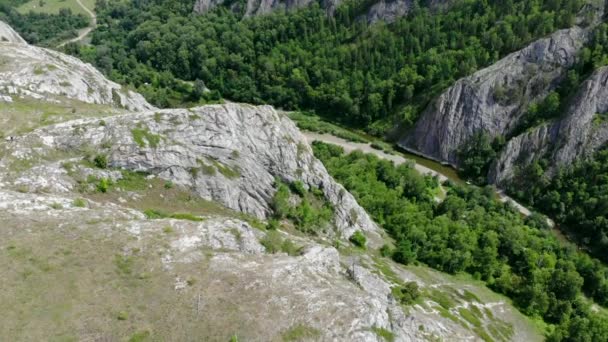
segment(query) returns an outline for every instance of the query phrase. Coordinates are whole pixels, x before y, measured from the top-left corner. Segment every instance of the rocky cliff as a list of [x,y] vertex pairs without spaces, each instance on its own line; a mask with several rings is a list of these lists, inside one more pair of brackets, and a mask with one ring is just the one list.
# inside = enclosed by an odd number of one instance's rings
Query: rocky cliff
[[[450,341],[477,340],[491,336],[497,340],[538,341],[542,338],[513,307],[487,289],[419,266],[406,267],[375,255],[376,249],[388,240],[350,193],[330,177],[294,124],[271,107],[229,103],[189,109],[155,110],[137,94],[122,91],[90,66],[55,52],[25,45],[11,34],[11,42],[0,43],[2,93],[6,98],[0,105],[0,133],[11,132],[0,144],[0,264],[2,275],[0,341],[79,340],[112,341],[118,340],[225,341],[235,336],[242,340],[397,341],[441,340]],[[265,219],[273,213],[274,179],[290,182],[300,181],[306,188],[314,188],[333,207],[334,221],[315,235],[304,234],[285,221],[275,230],[267,230]],[[403,306],[393,294],[393,288],[414,280],[423,294],[416,304]],[[358,229],[368,236],[368,251],[353,248],[347,238]]]
[[578,158],[588,156],[601,147],[605,145],[608,140],[608,122],[605,117],[608,112],[608,67],[604,67],[597,70],[581,85],[564,114],[560,119],[541,125],[510,140],[499,157],[489,175],[489,181],[496,183],[502,183],[512,178],[518,168],[522,168],[534,161],[543,158],[551,161],[549,171],[554,170],[560,166],[568,165]]
[[[309,6],[314,3],[318,3],[329,15],[333,15],[338,7],[342,2],[342,0],[290,0],[286,1],[280,0],[247,0],[245,7],[245,16],[253,16],[267,14],[276,11],[290,11],[299,8]],[[371,4],[359,18],[361,20],[365,20],[370,24],[378,21],[393,22],[398,18],[407,15],[410,11],[414,3],[412,0],[381,0]],[[201,14],[205,13],[212,9],[225,3],[225,0],[197,0],[194,6],[194,11]],[[431,9],[438,9],[444,7],[451,0],[433,0],[426,3]],[[231,9],[237,11],[239,5],[235,3],[230,4]]]
[[485,132],[492,136],[506,135],[514,129],[531,101],[541,99],[554,89],[568,68],[575,63],[577,54],[582,48],[586,39],[586,31],[577,27],[569,29],[558,31],[549,37],[536,41],[520,51],[510,54],[495,64],[459,81],[446,91],[425,110],[413,129],[403,135],[399,141],[400,146],[430,158],[458,166],[459,162],[457,154],[458,148],[477,132]]
[[0,20],[0,42],[10,43],[21,44],[26,44],[25,40],[8,25]]
[[92,66],[70,56],[55,51],[26,44],[10,27],[4,23],[0,22],[0,35],[9,37],[5,40],[0,40],[0,101],[12,101],[13,97],[28,97],[53,102],[60,103],[66,99],[73,99],[84,103],[109,105],[135,111],[155,108],[147,103],[142,96],[106,79],[101,73]]
[[[258,107],[236,104],[226,104],[189,109],[148,112],[104,118],[102,125],[99,119],[80,120],[43,128],[23,137],[9,147],[12,155],[26,155],[25,158],[42,158],[53,151],[63,151],[70,154],[85,146],[100,153],[106,153],[110,166],[135,171],[143,171],[157,175],[178,185],[191,188],[202,198],[218,202],[231,209],[265,219],[273,213],[271,207],[275,178],[291,183],[300,180],[307,186],[321,189],[334,208],[336,214],[335,225],[340,236],[349,237],[356,229],[378,235],[379,231],[367,214],[347,191],[330,177],[321,163],[315,159],[309,146],[294,124],[287,118],[278,114],[272,107]],[[56,179],[50,186],[34,189],[38,191],[61,191],[75,188],[75,181]],[[53,179],[55,173],[51,168],[42,168],[35,171],[38,177]],[[33,156],[31,152],[33,146],[41,146]]]
[[[338,5],[341,3],[341,0],[323,0],[319,2],[318,0],[290,0],[286,1],[280,0],[247,0],[244,11],[244,17],[251,16],[262,15],[277,11],[289,11],[308,6],[314,3],[319,3],[322,8],[326,10],[329,14],[333,14]],[[196,13],[203,14],[216,7],[224,4],[225,0],[197,0],[194,5],[194,10]],[[231,3],[230,8],[235,11],[239,10],[239,3]]]

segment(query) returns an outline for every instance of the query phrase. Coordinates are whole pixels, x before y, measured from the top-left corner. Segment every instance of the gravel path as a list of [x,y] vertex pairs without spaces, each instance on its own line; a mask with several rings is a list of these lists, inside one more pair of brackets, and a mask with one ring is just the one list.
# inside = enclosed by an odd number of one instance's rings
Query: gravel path
[[97,23],[97,19],[95,13],[91,10],[86,7],[81,1],[82,0],[76,0],[78,4],[82,7],[84,11],[88,13],[91,18],[92,21],[90,26],[82,30],[81,30],[80,34],[76,37],[66,41],[57,46],[57,48],[63,47],[65,45],[69,43],[72,43],[77,42],[81,40],[85,37],[96,27]]

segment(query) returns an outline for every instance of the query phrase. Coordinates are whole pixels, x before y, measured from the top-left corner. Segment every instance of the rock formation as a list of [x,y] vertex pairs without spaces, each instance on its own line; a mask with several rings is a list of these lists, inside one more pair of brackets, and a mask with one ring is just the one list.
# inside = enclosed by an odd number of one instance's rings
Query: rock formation
[[0,101],[11,101],[13,96],[41,99],[50,102],[60,102],[65,98],[93,104],[105,104],[133,111],[140,111],[154,108],[142,96],[106,79],[101,73],[92,66],[70,56],[48,49],[28,45],[5,23],[0,22],[0,35],[7,36],[7,40],[0,40]]
[[588,156],[601,147],[608,141],[608,123],[605,116],[608,111],[608,67],[604,67],[595,71],[581,86],[579,90],[575,95],[562,118],[552,122],[546,123],[528,132],[522,134],[510,140],[499,157],[489,175],[489,180],[499,184],[513,177],[515,170],[541,158],[547,158],[550,162],[551,171],[560,166],[568,165],[578,158]]
[[[328,15],[333,15],[338,7],[342,2],[342,0],[290,0],[286,1],[280,0],[247,0],[245,8],[245,17],[252,16],[262,15],[277,11],[290,11],[296,9],[305,7],[318,2],[321,8],[325,9]],[[414,2],[411,0],[381,0],[372,4],[360,18],[362,20],[367,20],[370,24],[378,21],[393,22],[398,18],[407,15],[411,9]],[[216,7],[224,4],[224,0],[197,0],[194,6],[194,12],[202,14]],[[443,7],[450,0],[433,0],[428,3],[429,7],[435,9]],[[236,11],[239,9],[237,3],[231,3],[230,8]]]
[[25,40],[8,25],[0,20],[0,42],[6,43],[23,44],[27,44]]
[[[388,337],[398,341],[441,340],[450,341],[479,340],[482,332],[500,340],[539,341],[543,336],[528,327],[522,315],[488,290],[418,266],[409,269],[362,250],[353,253],[348,247],[348,237],[357,229],[366,233],[370,250],[374,251],[386,241],[382,232],[351,195],[330,177],[294,124],[271,107],[237,104],[213,105],[190,109],[154,110],[137,94],[122,91],[93,68],[73,58],[20,43],[9,28],[1,28],[12,41],[0,43],[0,91],[14,104],[0,103],[13,111],[29,101],[40,107],[67,100],[130,108],[135,111],[113,110],[100,117],[80,119],[71,111],[56,116],[59,123],[44,127],[44,121],[0,141],[0,265],[4,271],[0,303],[3,313],[0,340],[140,340],[146,337],[166,341],[207,340],[227,341],[234,335],[243,340],[291,340],[298,338],[313,340],[381,341]],[[318,188],[334,210],[333,227],[315,236],[306,235],[288,226],[270,232],[258,223],[271,215],[276,178],[288,182],[301,181],[305,187]],[[442,294],[441,299],[426,297],[417,304],[405,307],[394,297],[392,288],[414,280],[425,292]],[[469,308],[483,325],[472,325],[460,313]],[[0,120],[0,127],[11,129],[12,120]],[[272,244],[279,244],[281,252],[273,253]],[[125,183],[129,177],[137,177],[129,187]]]
[[575,63],[577,54],[586,40],[586,31],[577,26],[570,29],[558,31],[549,37],[536,41],[520,51],[510,54],[495,64],[459,81],[446,91],[425,110],[413,129],[402,136],[398,145],[430,158],[458,166],[457,150],[476,132],[485,132],[492,136],[506,135],[517,126],[519,120],[532,100],[542,99],[555,87],[567,69]]

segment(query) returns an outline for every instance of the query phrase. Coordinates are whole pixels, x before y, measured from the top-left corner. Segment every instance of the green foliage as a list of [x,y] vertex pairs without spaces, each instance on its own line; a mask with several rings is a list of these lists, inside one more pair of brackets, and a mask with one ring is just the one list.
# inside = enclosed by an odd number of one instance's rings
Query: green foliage
[[390,331],[384,328],[375,326],[371,328],[374,333],[378,336],[382,338],[385,342],[392,342],[396,339],[395,338],[394,334]]
[[8,1],[2,1],[0,4],[0,19],[6,22],[10,25],[27,41],[32,44],[47,46],[54,46],[60,41],[72,38],[78,35],[77,30],[81,29],[89,25],[89,18],[81,14],[73,14],[70,9],[61,9],[58,14],[51,14],[30,12],[26,14],[21,14],[9,4],[5,3]]
[[[330,204],[326,201],[322,192],[311,188],[311,191],[306,190],[301,182],[294,182],[289,186],[276,179],[275,184],[277,190],[271,203],[274,213],[274,218],[278,220],[285,218],[289,219],[293,222],[297,229],[306,233],[316,234],[318,230],[323,228],[329,223],[333,216],[333,209]],[[290,203],[290,198],[292,195],[291,189],[294,189],[300,199],[298,204],[294,204]]]
[[145,129],[140,128],[136,128],[131,130],[132,135],[133,139],[137,144],[139,146],[143,148],[144,147],[148,146],[152,148],[156,148],[160,142],[162,136],[155,134],[151,133],[147,128]]
[[227,178],[231,179],[235,179],[240,177],[240,171],[237,167],[233,166],[228,166],[223,164],[216,161],[214,161],[215,168],[223,175]]
[[103,178],[99,180],[96,187],[97,191],[101,192],[102,193],[106,193],[111,185],[112,184],[111,180],[110,180],[106,178]]
[[195,215],[187,213],[177,213],[171,214],[155,209],[144,209],[144,215],[149,219],[157,219],[170,218],[182,220],[186,220],[198,222],[204,221],[204,219]]
[[123,190],[128,191],[139,191],[147,189],[149,184],[148,180],[146,178],[149,174],[145,172],[134,171],[126,170],[121,170],[122,177],[117,181],[115,185]]
[[75,200],[74,198],[72,205],[75,207],[79,207],[83,208],[87,206],[87,201],[82,198],[76,198]]
[[298,255],[300,253],[301,247],[296,246],[291,240],[283,238],[280,232],[276,230],[272,230],[267,232],[264,238],[260,242],[265,248],[267,252],[273,254],[278,252],[282,252],[292,256]]
[[150,332],[148,331],[141,331],[143,332],[138,332],[132,335],[131,336],[128,341],[129,342],[143,342],[149,339],[150,335]]
[[365,235],[360,231],[356,231],[350,236],[349,241],[350,241],[356,246],[365,249],[367,240]]
[[396,286],[391,289],[393,295],[401,304],[406,305],[411,305],[420,297],[420,293],[419,288],[417,283],[412,281],[413,282],[408,282],[402,285]]
[[[409,172],[406,166],[395,166],[389,162],[358,152],[345,155],[339,150],[322,143],[313,143],[313,150],[334,178],[345,186],[368,212],[395,240],[395,248],[392,255],[396,261],[404,263],[419,261],[439,270],[452,273],[465,272],[476,274],[494,290],[510,297],[525,314],[542,317],[546,322],[557,324],[556,334],[568,334],[557,340],[579,340],[573,335],[577,328],[571,322],[594,322],[594,337],[604,341],[608,334],[608,326],[580,300],[582,292],[603,304],[608,291],[605,267],[598,261],[564,246],[548,231],[527,226],[521,215],[507,204],[500,203],[490,188],[463,187],[451,185],[444,201],[438,204],[426,194],[429,189],[421,188],[414,192],[405,191],[402,186],[408,183],[410,178],[423,178],[418,174]],[[581,176],[603,182],[607,172],[595,164],[598,175],[580,170]],[[443,298],[438,291],[429,295],[446,310],[453,306],[452,299]],[[578,200],[577,204],[589,206],[589,202]]]
[[496,157],[498,151],[503,147],[499,139],[492,140],[492,138],[486,133],[476,133],[459,148],[458,155],[461,162],[462,174],[466,177],[473,180],[475,183],[482,184],[486,183],[486,177],[490,166]]
[[[349,124],[365,128],[371,123],[370,130],[379,135],[396,122],[412,123],[420,110],[436,95],[455,80],[494,62],[501,57],[524,46],[529,42],[564,27],[572,26],[583,0],[526,0],[498,1],[477,0],[453,2],[449,11],[433,11],[422,5],[413,6],[408,16],[396,19],[391,25],[368,25],[356,19],[371,2],[353,1],[340,5],[332,18],[317,4],[295,11],[279,11],[263,16],[242,19],[242,14],[221,8],[201,16],[191,16],[192,1],[168,1],[130,2],[110,1],[97,8],[100,25],[93,35],[93,47],[71,45],[67,50],[98,66],[104,73],[120,83],[131,84],[156,105],[161,107],[212,100],[221,96],[240,102],[269,103],[287,109],[310,109]],[[208,92],[202,91],[202,85],[214,90]],[[406,103],[412,106],[405,110],[401,105]]]
[[105,169],[108,167],[108,163],[107,156],[104,154],[99,154],[94,158],[93,162],[96,167],[101,169]]
[[289,329],[289,330],[282,334],[282,340],[285,342],[299,341],[306,340],[314,340],[318,339],[321,334],[319,330],[309,326],[301,324],[299,324]]

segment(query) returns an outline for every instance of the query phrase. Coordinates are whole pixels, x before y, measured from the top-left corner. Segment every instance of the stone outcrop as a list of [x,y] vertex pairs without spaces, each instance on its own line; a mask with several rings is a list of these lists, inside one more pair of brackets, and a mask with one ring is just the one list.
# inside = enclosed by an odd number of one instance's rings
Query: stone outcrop
[[[276,11],[288,11],[309,6],[314,3],[318,3],[326,11],[328,15],[333,15],[338,6],[342,3],[342,0],[290,0],[286,1],[278,0],[247,0],[245,8],[245,17],[250,16],[264,15]],[[407,15],[410,11],[414,3],[412,0],[380,0],[369,7],[365,13],[358,19],[367,20],[370,24],[379,21],[393,22],[398,18]],[[202,14],[216,7],[224,4],[224,0],[197,0],[194,6],[194,12]],[[437,9],[444,6],[450,0],[433,0],[428,3],[429,8]],[[238,12],[238,5],[232,2],[231,9]]]
[[[90,336],[111,336],[121,326],[106,323],[103,316],[117,316],[117,310],[128,310],[130,325],[150,327],[154,336],[162,340],[184,340],[194,335],[205,340],[224,340],[223,334],[238,334],[241,340],[282,340],[295,326],[310,332],[312,340],[364,341],[377,342],[384,340],[373,329],[382,329],[399,341],[443,340],[448,341],[479,340],[478,335],[460,318],[453,320],[438,313],[439,304],[427,299],[423,305],[414,305],[405,309],[393,297],[391,289],[395,285],[373,267],[374,261],[365,255],[356,260],[341,256],[336,249],[301,237],[296,243],[303,247],[298,255],[268,254],[260,241],[265,233],[238,218],[211,216],[200,222],[171,219],[150,220],[138,211],[118,205],[87,200],[84,206],[74,205],[73,194],[40,194],[16,192],[0,188],[0,233],[10,238],[3,247],[9,252],[0,254],[0,264],[12,257],[3,275],[6,285],[0,297],[7,306],[19,300],[9,295],[16,278],[29,289],[37,287],[31,283],[51,279],[39,295],[28,298],[27,305],[43,303],[49,299],[55,302],[69,301],[70,305],[61,313],[79,313],[66,316],[60,325],[79,326],[86,321],[86,329],[70,329],[75,339],[82,340]],[[484,324],[517,325],[522,316],[504,302],[482,302],[468,299],[439,273],[430,271],[421,278],[414,273],[391,263],[384,266],[396,274],[391,278],[415,282],[432,292],[441,289],[455,306],[449,310],[452,317],[459,317],[460,308],[476,307]],[[0,337],[15,337],[19,340],[40,340],[49,328],[41,323],[25,329],[19,320],[13,320],[13,310],[6,310],[4,316],[6,329],[0,331]],[[62,251],[51,256],[42,273],[24,277],[23,263],[40,261],[33,253],[53,251]],[[529,329],[512,329],[514,341],[540,341],[541,337]],[[63,272],[77,274],[69,284],[69,293],[60,290],[68,284],[61,283]],[[472,285],[468,290],[479,296],[487,292]],[[129,294],[130,290],[145,293],[145,299]],[[157,313],[163,308],[171,309],[171,315]],[[94,244],[94,252],[87,249]],[[196,329],[204,324],[204,330]],[[286,238],[297,239],[286,234]]]
[[61,102],[65,99],[75,100],[86,103],[108,105],[133,111],[155,109],[142,96],[106,79],[101,73],[92,66],[70,56],[51,50],[34,46],[28,45],[5,24],[0,22],[0,34],[10,36],[6,41],[0,41],[0,98],[4,101],[11,101],[14,96],[31,98],[53,102]]
[[458,148],[477,132],[485,132],[492,136],[506,135],[517,126],[518,122],[531,101],[541,99],[551,91],[563,76],[566,70],[575,63],[577,54],[581,49],[586,39],[586,31],[576,26],[570,29],[558,31],[549,37],[536,41],[520,51],[510,54],[495,64],[459,81],[446,91],[425,110],[413,129],[405,133],[399,140],[399,145],[429,158],[458,166]]
[[601,147],[605,145],[608,140],[608,121],[606,116],[608,112],[608,67],[604,67],[595,71],[580,87],[571,102],[562,118],[545,124],[510,140],[499,157],[489,175],[489,181],[501,184],[515,175],[515,170],[541,158],[549,160],[550,171],[560,166],[568,165],[578,158],[588,156]]
[[25,40],[7,24],[1,21],[0,22],[0,42],[18,44],[27,44]]
[[[319,0],[290,0],[286,1],[278,0],[247,0],[244,11],[244,17],[268,14],[275,11],[290,11],[299,8],[305,7],[317,2]],[[194,10],[196,13],[203,14],[211,10],[216,7],[224,4],[225,0],[197,0],[194,6]],[[338,5],[341,3],[341,0],[323,0],[318,3],[330,14],[333,14]],[[238,4],[232,3],[230,8],[235,11],[239,11]]]
[[[271,106],[258,107],[233,103],[189,109],[169,110],[117,116],[104,119],[102,126],[99,119],[73,121],[36,130],[12,146],[15,150],[27,151],[28,147],[38,144],[45,146],[45,150],[76,151],[84,146],[108,155],[111,166],[155,174],[176,184],[192,188],[200,197],[221,203],[229,208],[265,219],[272,214],[271,202],[275,191],[274,186],[275,178],[288,182],[302,181],[306,186],[320,188],[334,208],[337,233],[347,239],[356,229],[378,235],[378,228],[350,194],[329,176],[323,165],[313,155],[310,147],[295,125],[285,116],[279,115]],[[38,175],[46,169],[37,170]],[[58,181],[53,184],[64,184]]]

